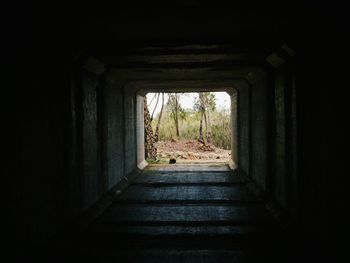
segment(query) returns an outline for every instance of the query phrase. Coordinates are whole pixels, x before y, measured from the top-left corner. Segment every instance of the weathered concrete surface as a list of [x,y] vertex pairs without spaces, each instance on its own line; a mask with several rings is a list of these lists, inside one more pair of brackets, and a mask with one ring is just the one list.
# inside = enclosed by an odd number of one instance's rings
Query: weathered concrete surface
[[289,143],[289,147],[288,151],[289,155],[289,179],[290,177],[289,184],[289,210],[291,214],[294,218],[300,218],[300,212],[299,210],[300,206],[300,195],[298,194],[300,191],[300,181],[298,171],[298,133],[297,104],[296,91],[295,76],[295,72],[291,72],[290,75],[291,82],[288,87],[289,87],[289,105],[290,109],[288,114],[290,123],[289,126],[289,133],[290,137],[288,139]]
[[[159,90],[168,82],[167,88],[175,90],[195,85],[197,89],[216,90],[220,88],[233,87],[249,73],[263,67],[273,79],[275,71],[259,58],[275,54],[286,62],[285,95],[287,168],[277,168],[286,171],[286,180],[277,178],[280,189],[274,190],[275,164],[275,144],[273,119],[268,134],[269,161],[270,194],[286,204],[285,210],[295,215],[299,231],[311,239],[305,239],[306,247],[323,242],[323,249],[315,249],[316,253],[310,253],[312,259],[324,251],[331,251],[332,260],[340,253],[334,253],[329,247],[342,248],[347,253],[346,242],[341,242],[345,235],[348,184],[344,183],[348,169],[347,127],[348,111],[348,20],[347,9],[340,4],[326,5],[321,3],[296,5],[291,1],[271,7],[264,1],[260,8],[250,3],[248,8],[237,8],[238,3],[221,6],[221,0],[208,4],[201,1],[180,1],[159,4],[155,1],[145,1],[140,5],[128,0],[114,8],[104,5],[70,2],[69,6],[62,5],[42,11],[27,1],[19,8],[17,1],[11,1],[4,18],[8,25],[3,33],[5,77],[3,84],[1,108],[4,137],[2,147],[5,158],[2,171],[5,193],[5,201],[9,206],[9,224],[4,225],[9,234],[5,240],[12,245],[11,256],[24,255],[22,261],[28,261],[28,255],[20,250],[32,251],[32,247],[39,247],[41,253],[43,244],[57,234],[82,213],[82,208],[94,200],[97,192],[104,197],[106,188],[96,185],[99,190],[89,188],[97,181],[91,171],[86,180],[81,167],[88,167],[83,155],[94,163],[95,136],[87,136],[90,131],[85,130],[85,138],[91,138],[92,151],[88,148],[89,142],[84,142],[87,153],[82,152],[82,119],[81,68],[100,74],[106,68],[106,75],[112,74],[119,93],[130,82],[137,81]],[[104,187],[107,181],[111,185],[136,166],[133,152],[136,147],[128,137],[134,127],[122,118],[121,124],[113,123],[110,130],[113,137],[100,147],[108,158],[108,164],[100,163],[98,174],[109,177],[99,179]],[[159,253],[167,259],[166,252],[180,260],[207,256],[215,262],[215,255],[194,249],[181,258],[176,251],[170,249]],[[110,113],[106,112],[104,121],[97,116],[97,126],[109,118],[132,115],[123,99],[123,110],[119,112],[112,107]],[[252,125],[249,129],[252,134],[249,141],[259,152],[259,141],[253,142],[260,132]],[[108,58],[104,66],[89,59],[87,65],[83,60],[91,56]],[[121,132],[123,144],[123,161],[115,147]],[[269,119],[274,116],[274,101],[270,100],[268,115]],[[297,106],[289,107],[291,86]],[[291,47],[298,54],[291,66]],[[112,101],[115,94],[108,90],[105,96]],[[220,255],[236,257],[231,253],[221,251]],[[133,251],[140,256],[154,253]],[[298,75],[290,77],[294,66]],[[133,94],[121,97],[131,101]],[[279,48],[285,41],[289,48]],[[251,169],[256,162],[250,158]]]
[[193,171],[198,172],[198,171],[205,172],[227,172],[231,171],[229,167],[220,163],[206,163],[204,164],[190,164],[192,165],[184,164],[175,164],[171,165],[163,164],[153,165],[149,165],[145,171],[145,173],[150,172],[148,171],[165,172],[189,172]]
[[256,198],[248,192],[247,188],[240,186],[221,186],[218,184],[213,186],[208,184],[204,185],[192,184],[194,185],[176,185],[156,186],[136,185],[130,186],[120,198],[120,200],[127,201],[170,201],[180,201],[184,200],[189,201],[199,201],[204,202],[209,200],[212,201],[236,201],[255,200]]
[[[186,224],[184,225],[202,223],[210,225],[213,224],[228,224],[226,225],[241,223],[260,223],[271,222],[272,218],[268,213],[262,204],[255,206],[250,205],[242,206],[216,204],[212,206],[204,205],[195,205],[187,204],[186,206],[182,205],[164,204],[160,205],[138,204],[137,205],[129,204],[127,205],[114,205],[109,208],[96,223],[99,224],[154,224]],[[191,201],[183,198],[182,202]]]
[[261,71],[252,74],[250,81],[252,86],[251,104],[252,118],[251,126],[252,132],[252,172],[251,170],[252,177],[259,185],[265,191],[267,187],[268,157],[268,94],[266,79],[266,74]]
[[231,153],[232,165],[237,167],[238,163],[238,136],[238,104],[238,97],[237,90],[234,90],[230,95],[231,103],[230,107],[231,113]]
[[238,141],[239,139],[238,148],[239,168],[249,175],[250,173],[250,157],[251,159],[250,152],[250,123],[250,98],[249,94],[250,90],[250,87],[246,87],[245,89],[240,89],[238,93],[238,104],[239,102],[238,109],[238,119],[239,121],[238,126],[239,132]]
[[107,77],[106,82],[104,95],[105,103],[105,112],[104,110],[106,121],[105,126],[106,141],[104,142],[106,146],[106,157],[105,162],[106,170],[108,181],[108,190],[114,186],[121,180],[124,175],[124,152],[123,129],[120,127],[123,122],[123,96],[122,87],[112,79],[108,78]]
[[90,72],[84,70],[82,73],[82,84],[81,82],[82,90],[82,121],[81,125],[82,131],[82,168],[81,179],[83,183],[82,186],[82,205],[83,209],[87,209],[98,200],[99,196],[98,189],[99,191],[99,154],[98,149],[97,116],[97,98],[98,76]]
[[162,184],[164,185],[165,183],[169,185],[172,184],[213,184],[217,183],[226,184],[224,183],[233,184],[235,183],[240,184],[242,179],[237,175],[234,176],[224,171],[223,172],[219,171],[216,172],[212,171],[202,171],[199,173],[196,171],[188,172],[184,171],[178,172],[174,171],[163,171],[151,170],[147,169],[143,172],[142,176],[138,176],[132,183],[132,185],[144,184],[149,185]]
[[119,125],[119,129],[120,128],[124,129],[124,159],[125,175],[131,173],[137,166],[137,162],[136,157],[137,159],[136,146],[136,131],[135,127],[136,123],[136,118],[135,109],[136,111],[135,102],[136,104],[135,98],[135,94],[130,92],[129,90],[124,90],[124,109],[123,113],[124,121],[124,128]]
[[145,160],[146,153],[145,144],[145,122],[144,109],[145,111],[144,99],[145,97],[139,94],[136,94],[136,131],[137,149],[136,147],[137,155],[137,164],[140,169],[142,169],[146,166],[143,163],[147,164]]
[[[66,251],[74,251],[77,258],[84,259],[98,258],[100,262],[108,262],[117,258],[127,261],[136,262],[160,262],[167,259],[173,262],[196,260],[202,259],[206,262],[227,262],[255,262],[259,258],[260,262],[278,262],[275,249],[285,252],[284,241],[279,238],[281,228],[277,222],[266,209],[263,202],[249,192],[239,175],[228,170],[226,165],[210,167],[211,171],[203,171],[199,165],[187,165],[187,169],[192,172],[173,171],[172,165],[153,165],[135,179],[131,184],[101,216],[74,239],[73,243],[66,244]],[[206,185],[200,180],[196,182],[203,174]],[[231,185],[226,184],[232,178],[235,183]],[[151,183],[158,182],[156,187]],[[73,246],[79,243],[79,248]],[[165,257],[165,251],[170,254]],[[189,187],[188,182],[193,182]]]
[[286,91],[287,89],[285,85],[285,67],[281,67],[277,70],[276,74],[274,86],[275,86],[275,148],[275,168],[274,189],[274,193],[277,200],[285,207],[287,206],[287,194],[288,196],[287,187],[287,161],[286,128],[287,130],[286,121],[287,123],[286,114]]
[[[248,225],[240,224],[235,224],[229,225],[228,222],[222,223],[217,221],[212,223],[212,225],[204,225],[199,222],[197,225],[188,226],[184,224],[172,225],[142,225],[144,226],[136,225],[108,224],[95,224],[89,228],[89,231],[96,233],[112,235],[118,234],[119,235],[138,235],[143,236],[145,235],[158,237],[163,235],[167,235],[171,237],[182,236],[192,237],[201,236],[213,236],[215,235],[223,237],[250,235],[265,234],[269,226],[274,231],[274,226],[261,225],[247,224]],[[205,224],[209,224],[208,220]]]

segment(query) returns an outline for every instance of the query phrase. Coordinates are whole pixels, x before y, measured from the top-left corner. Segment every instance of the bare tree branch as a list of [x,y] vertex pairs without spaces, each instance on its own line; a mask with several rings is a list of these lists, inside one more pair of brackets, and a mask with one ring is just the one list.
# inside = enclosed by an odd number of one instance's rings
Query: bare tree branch
[[151,115],[151,121],[153,121],[153,117],[156,109],[159,101],[160,93],[155,94],[159,96],[157,96],[156,104]]
[[155,94],[154,95],[151,100],[149,104],[147,104],[147,108],[148,106],[149,108],[152,103],[154,99],[157,95],[157,93]]

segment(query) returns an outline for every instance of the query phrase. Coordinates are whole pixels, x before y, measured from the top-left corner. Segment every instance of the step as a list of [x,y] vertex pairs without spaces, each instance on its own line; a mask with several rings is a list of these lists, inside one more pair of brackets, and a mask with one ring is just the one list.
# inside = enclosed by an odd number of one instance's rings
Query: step
[[229,173],[224,172],[183,172],[178,173],[160,172],[162,173],[156,172],[151,173],[143,173],[134,180],[131,184],[150,184],[163,183],[172,184],[176,183],[180,184],[198,184],[209,183],[207,184],[214,183],[243,183],[240,177],[236,175],[233,175]]
[[169,224],[188,224],[202,222],[231,222],[229,224],[241,222],[269,222],[273,219],[263,205],[258,204],[244,205],[241,206],[225,204],[219,204],[211,205],[205,204],[189,205],[171,204],[153,205],[131,204],[114,204],[95,222],[98,223],[132,224],[139,223],[157,224],[163,222]]
[[236,185],[237,186],[215,185],[178,185],[153,186],[132,185],[122,193],[118,199],[120,201],[153,201],[166,200],[171,201],[175,200],[184,201],[196,201],[200,200],[204,201],[209,200],[234,201],[253,201],[258,199],[244,186]]

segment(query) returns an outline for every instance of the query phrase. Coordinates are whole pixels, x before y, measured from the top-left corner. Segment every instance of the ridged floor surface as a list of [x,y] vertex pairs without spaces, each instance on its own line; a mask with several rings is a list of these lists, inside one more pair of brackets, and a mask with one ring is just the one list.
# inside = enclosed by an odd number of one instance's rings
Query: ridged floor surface
[[88,260],[96,262],[287,262],[283,236],[278,224],[265,208],[264,203],[250,192],[237,174],[233,172],[224,164],[176,165],[153,165],[145,169],[101,216],[68,245],[68,251],[72,252],[72,257],[79,261]]

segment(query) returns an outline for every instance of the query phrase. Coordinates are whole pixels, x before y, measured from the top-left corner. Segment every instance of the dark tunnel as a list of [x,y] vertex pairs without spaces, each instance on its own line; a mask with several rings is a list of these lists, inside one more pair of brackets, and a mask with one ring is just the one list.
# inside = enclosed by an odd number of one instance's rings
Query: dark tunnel
[[[346,193],[346,118],[349,47],[347,37],[349,32],[346,9],[342,5],[310,4],[286,1],[277,5],[259,4],[241,5],[240,1],[207,3],[195,0],[139,3],[132,1],[110,5],[81,3],[53,5],[30,2],[5,5],[3,48],[5,72],[2,90],[3,171],[6,209],[3,213],[6,245],[5,251],[11,262],[30,261],[56,262],[92,260],[99,262],[323,262],[339,262],[346,251],[345,235]],[[232,118],[232,142],[238,154],[232,155],[233,166],[187,165],[149,166],[144,157],[143,96],[150,91],[192,92],[197,90],[225,91],[236,96]]]

